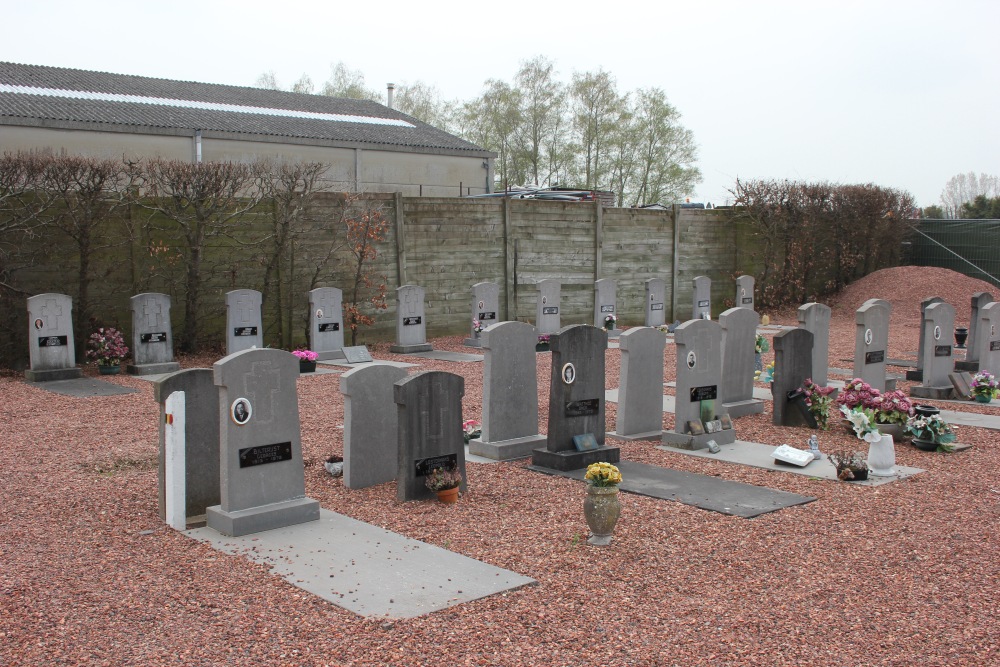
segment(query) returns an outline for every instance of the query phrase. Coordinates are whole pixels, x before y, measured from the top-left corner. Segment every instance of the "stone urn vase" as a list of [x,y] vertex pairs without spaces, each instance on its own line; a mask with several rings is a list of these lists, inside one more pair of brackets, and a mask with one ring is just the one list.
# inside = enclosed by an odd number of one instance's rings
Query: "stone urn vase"
[[895,465],[895,452],[893,438],[891,435],[883,434],[880,439],[870,444],[867,458],[869,470],[871,475],[883,477],[892,476],[896,474]]
[[956,327],[955,332],[955,339],[956,343],[955,347],[961,349],[966,348],[966,343],[969,333],[968,328],[962,327]]
[[613,531],[621,513],[621,507],[618,497],[619,485],[603,486],[596,486],[588,483],[587,490],[587,496],[584,501],[584,512],[585,518],[592,534],[588,541],[590,545],[607,546],[611,544]]
[[[992,397],[988,395],[978,394],[974,394],[974,400],[979,403],[988,404],[992,401]],[[101,367],[102,369],[105,367]]]

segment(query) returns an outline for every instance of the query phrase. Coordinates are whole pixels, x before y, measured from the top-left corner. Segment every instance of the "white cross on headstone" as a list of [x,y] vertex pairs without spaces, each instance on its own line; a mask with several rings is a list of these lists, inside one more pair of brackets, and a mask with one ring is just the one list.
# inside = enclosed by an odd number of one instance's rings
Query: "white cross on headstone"
[[251,319],[254,304],[252,299],[237,299],[237,310],[240,323],[256,322],[256,317]]
[[59,329],[59,317],[63,315],[63,310],[54,299],[47,299],[41,309],[41,315],[46,329]]
[[[245,374],[243,384],[245,393],[253,393],[256,400],[253,406],[253,419],[263,424],[270,423],[275,416],[274,403],[275,394],[281,392],[281,374],[276,372],[273,363],[253,363],[251,373]],[[266,393],[260,390],[260,386],[268,386],[272,387]]]
[[412,316],[416,315],[417,311],[417,302],[414,291],[408,289],[404,298],[405,312]]
[[152,328],[156,326],[161,322],[162,308],[161,304],[156,302],[152,299],[147,299],[143,306],[143,309],[142,313],[146,320],[146,325],[148,328]]

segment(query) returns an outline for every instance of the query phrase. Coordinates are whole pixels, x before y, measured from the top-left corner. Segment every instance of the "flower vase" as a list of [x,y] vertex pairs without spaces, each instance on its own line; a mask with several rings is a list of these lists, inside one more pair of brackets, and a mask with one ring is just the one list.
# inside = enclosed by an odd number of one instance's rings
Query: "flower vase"
[[987,404],[991,403],[992,397],[988,395],[976,394],[974,396],[976,402]]
[[584,512],[585,518],[592,534],[588,540],[588,544],[599,546],[606,546],[611,544],[613,531],[620,515],[621,507],[618,497],[619,485],[605,486],[596,486],[589,483],[587,489],[588,494],[584,501]]
[[299,365],[299,369],[300,373],[311,373],[316,371],[317,365],[317,361],[308,361],[300,358]]
[[121,369],[120,365],[98,365],[99,375],[115,375],[119,374]]
[[895,465],[895,454],[893,438],[891,435],[883,434],[878,441],[870,443],[867,459],[869,470],[872,475],[883,477],[892,476],[896,474]]

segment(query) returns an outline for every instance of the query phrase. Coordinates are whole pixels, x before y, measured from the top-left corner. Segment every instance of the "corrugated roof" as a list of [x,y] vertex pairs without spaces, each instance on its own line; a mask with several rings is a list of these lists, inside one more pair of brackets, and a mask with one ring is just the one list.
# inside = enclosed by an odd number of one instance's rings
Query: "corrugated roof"
[[[71,69],[0,62],[0,115],[9,121],[18,118],[134,128],[140,132],[142,127],[211,131],[241,134],[360,143],[488,154],[483,148],[373,101],[310,95],[254,88],[180,81]],[[276,114],[273,110],[325,115],[321,117],[299,117]],[[126,97],[115,99],[99,96],[75,95],[66,91],[109,94]],[[196,102],[207,108],[188,108],[183,102]],[[235,105],[237,110],[221,110],[219,105]],[[377,122],[387,118],[394,123]]]

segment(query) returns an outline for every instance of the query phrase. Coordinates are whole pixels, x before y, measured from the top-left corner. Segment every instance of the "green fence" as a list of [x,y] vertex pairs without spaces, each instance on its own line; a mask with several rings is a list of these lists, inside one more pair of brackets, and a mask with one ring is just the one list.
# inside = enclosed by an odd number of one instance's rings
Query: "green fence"
[[947,220],[926,219],[912,221],[915,232],[912,236],[908,263],[914,265],[947,268],[991,283],[1000,287],[1000,220]]

